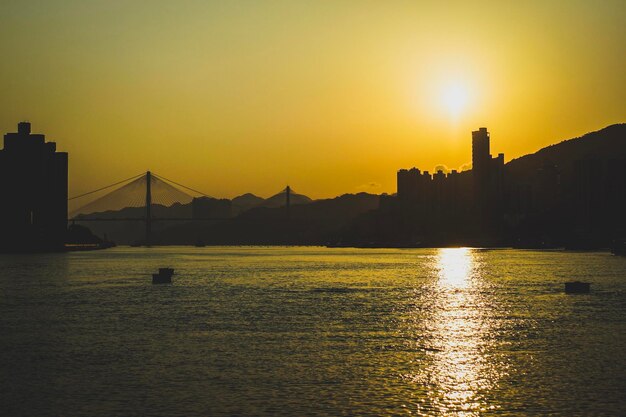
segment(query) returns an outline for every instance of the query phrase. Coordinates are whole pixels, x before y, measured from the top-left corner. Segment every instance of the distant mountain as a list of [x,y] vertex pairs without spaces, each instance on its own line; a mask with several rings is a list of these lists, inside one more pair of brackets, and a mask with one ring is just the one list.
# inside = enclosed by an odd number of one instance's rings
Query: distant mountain
[[[312,244],[324,244],[335,239],[344,227],[360,215],[378,208],[380,196],[366,193],[347,194],[331,199],[317,200],[304,204],[291,205],[289,213],[285,206],[277,207],[261,206],[248,210],[237,217],[226,221],[210,224],[206,223],[197,225],[192,223],[176,226],[164,231],[160,235],[160,241],[166,244],[192,244],[200,239],[207,244]],[[300,201],[311,201],[304,196]]]
[[232,199],[232,208],[233,214],[237,215],[254,207],[261,205],[265,200],[251,193],[247,193],[236,197]]
[[[264,207],[273,208],[281,207],[286,205],[286,189],[264,200],[260,206]],[[298,194],[292,191],[290,193],[290,205],[298,205],[311,203],[313,200],[308,197],[304,195]]]
[[573,175],[574,165],[578,160],[595,160],[607,162],[626,159],[626,124],[615,124],[594,132],[588,133],[580,137],[567,140],[541,149],[535,153],[526,155],[508,162],[505,169],[510,179],[515,180],[522,180],[530,177],[547,163],[556,165],[562,176],[567,179]]

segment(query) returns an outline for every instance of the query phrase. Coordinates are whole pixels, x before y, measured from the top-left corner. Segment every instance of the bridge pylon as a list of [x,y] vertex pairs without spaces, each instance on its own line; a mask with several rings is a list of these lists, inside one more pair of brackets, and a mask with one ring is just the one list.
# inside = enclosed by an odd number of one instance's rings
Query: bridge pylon
[[151,183],[152,175],[149,169],[146,173],[146,187],[145,210],[145,246],[151,246],[151,225],[152,221],[151,210],[152,201],[151,190]]

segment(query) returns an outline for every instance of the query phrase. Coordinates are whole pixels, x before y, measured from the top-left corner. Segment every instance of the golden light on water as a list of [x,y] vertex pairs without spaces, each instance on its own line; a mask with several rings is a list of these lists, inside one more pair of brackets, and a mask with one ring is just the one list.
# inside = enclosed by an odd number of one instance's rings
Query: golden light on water
[[473,262],[472,253],[469,248],[444,248],[439,250],[438,259],[438,267],[441,285],[457,287],[466,287],[472,271]]
[[[492,331],[485,300],[480,289],[479,263],[476,252],[468,248],[441,248],[434,259],[439,276],[435,284],[433,297],[436,297],[429,327],[431,343],[429,349],[433,352],[428,362],[426,374],[428,378],[422,382],[428,385],[430,399],[438,414],[466,416],[479,415],[491,408],[485,393],[494,389],[500,376],[496,366],[488,355],[490,335]],[[432,410],[424,410],[428,416]]]

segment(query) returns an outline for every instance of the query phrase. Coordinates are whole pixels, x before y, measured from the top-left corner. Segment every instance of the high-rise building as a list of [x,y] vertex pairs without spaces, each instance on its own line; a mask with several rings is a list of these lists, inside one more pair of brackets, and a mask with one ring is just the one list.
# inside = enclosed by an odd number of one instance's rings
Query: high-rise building
[[19,122],[17,133],[8,133],[4,135],[4,147],[0,152],[0,188],[2,192],[2,201],[0,205],[0,251],[60,251],[64,249],[67,226],[68,168],[68,153],[56,152],[56,144],[52,142],[45,142],[45,136],[41,134],[32,134],[30,122]]
[[491,162],[490,147],[490,137],[489,133],[485,127],[482,127],[478,130],[472,132],[472,169],[477,190],[478,191],[484,183],[488,180]]
[[475,200],[479,207],[496,209],[501,203],[503,188],[504,162],[504,154],[499,153],[497,157],[491,157],[490,150],[490,135],[486,127],[482,127],[478,130],[472,132],[472,170],[474,189],[473,191]]

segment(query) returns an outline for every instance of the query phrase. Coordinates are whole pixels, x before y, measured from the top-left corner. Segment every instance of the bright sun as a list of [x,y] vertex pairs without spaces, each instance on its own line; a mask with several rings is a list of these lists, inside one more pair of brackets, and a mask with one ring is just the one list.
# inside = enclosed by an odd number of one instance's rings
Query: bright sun
[[451,116],[458,117],[467,105],[468,99],[468,91],[463,85],[459,84],[449,84],[445,86],[442,92],[442,100],[443,104],[449,112]]

